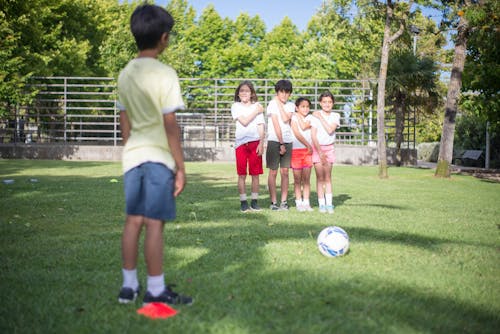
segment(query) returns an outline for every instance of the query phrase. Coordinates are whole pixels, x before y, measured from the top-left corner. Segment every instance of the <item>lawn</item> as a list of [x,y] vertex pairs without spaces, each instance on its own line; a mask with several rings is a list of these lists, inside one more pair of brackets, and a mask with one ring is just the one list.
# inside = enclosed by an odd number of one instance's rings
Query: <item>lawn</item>
[[[124,217],[121,168],[119,163],[15,160],[0,160],[0,180],[15,180],[12,184],[0,183],[0,333],[336,333],[499,333],[500,327],[500,184],[456,174],[449,179],[434,178],[432,170],[409,168],[390,168],[388,181],[377,179],[377,167],[336,166],[333,171],[335,215],[327,215],[316,212],[278,212],[240,213],[234,165],[230,163],[187,163],[188,185],[178,201],[178,219],[165,226],[165,275],[167,283],[175,283],[178,291],[195,297],[195,305],[178,307],[179,315],[165,320],[150,320],[136,313],[143,296],[133,305],[118,305],[117,296],[121,283],[120,239]],[[342,227],[350,235],[350,251],[346,256],[332,259],[322,256],[316,247],[316,235],[329,224]],[[265,174],[261,178],[261,205],[267,208],[269,204]],[[145,266],[142,257],[138,267],[141,283],[145,287]]]

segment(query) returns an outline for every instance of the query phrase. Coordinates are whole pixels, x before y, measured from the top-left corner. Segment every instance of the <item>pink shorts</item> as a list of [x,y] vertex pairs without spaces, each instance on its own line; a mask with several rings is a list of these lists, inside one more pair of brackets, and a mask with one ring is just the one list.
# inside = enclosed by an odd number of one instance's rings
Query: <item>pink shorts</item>
[[312,155],[308,153],[308,149],[306,148],[298,148],[292,150],[291,164],[291,168],[294,169],[312,168]]
[[237,175],[247,175],[247,166],[248,168],[248,175],[258,175],[263,174],[262,160],[262,156],[257,155],[257,148],[259,144],[259,141],[253,141],[241,145],[236,148],[236,159]]
[[[333,144],[329,145],[321,145],[321,153],[323,153],[326,157],[327,162],[331,163],[333,165],[336,159],[335,153],[334,146]],[[312,163],[320,163],[321,161],[319,153],[317,151],[313,145]]]

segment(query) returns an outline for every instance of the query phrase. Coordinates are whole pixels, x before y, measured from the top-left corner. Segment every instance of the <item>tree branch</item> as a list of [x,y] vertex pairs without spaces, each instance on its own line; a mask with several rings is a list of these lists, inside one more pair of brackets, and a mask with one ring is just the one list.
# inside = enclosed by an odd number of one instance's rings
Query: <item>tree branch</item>
[[[408,6],[408,10],[407,12],[405,11],[402,18],[400,22],[399,30],[389,38],[389,44],[391,44],[402,35],[405,29],[405,24],[406,22],[412,7],[414,0],[410,0]],[[387,1],[390,5],[391,11],[391,16],[392,14],[392,6],[393,6],[391,1]]]

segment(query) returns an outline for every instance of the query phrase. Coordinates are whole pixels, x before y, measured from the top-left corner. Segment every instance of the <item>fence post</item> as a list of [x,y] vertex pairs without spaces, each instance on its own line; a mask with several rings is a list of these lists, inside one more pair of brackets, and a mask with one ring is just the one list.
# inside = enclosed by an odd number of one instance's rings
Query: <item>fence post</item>
[[[216,78],[214,79],[215,83],[214,85],[215,89],[214,95],[215,101],[214,101],[215,106],[214,111],[215,115],[214,116],[214,133],[215,131],[216,124],[218,124],[218,117],[217,119],[218,113],[218,79]],[[214,146],[217,147],[217,139],[216,141],[217,136],[215,134],[214,137]],[[206,124],[203,129],[204,129],[204,138],[205,136],[206,138]],[[204,143],[205,141],[205,137],[204,139]]]
[[63,80],[63,84],[64,88],[63,93],[63,114],[64,112],[63,119],[63,133],[64,143],[68,142],[67,141],[67,133],[66,129],[67,123],[67,77],[64,77]]

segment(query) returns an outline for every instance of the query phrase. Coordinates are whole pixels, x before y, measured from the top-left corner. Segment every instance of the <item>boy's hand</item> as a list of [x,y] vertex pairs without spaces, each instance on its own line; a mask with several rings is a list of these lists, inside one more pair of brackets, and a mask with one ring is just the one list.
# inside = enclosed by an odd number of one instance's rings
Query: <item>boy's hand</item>
[[284,145],[280,145],[280,155],[284,155],[286,152],[286,146]]
[[175,185],[174,196],[176,197],[180,195],[184,189],[186,182],[185,171],[183,170],[177,170],[176,174],[175,175]]

